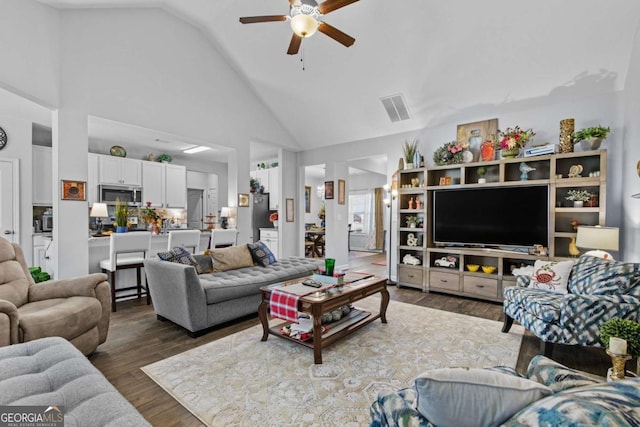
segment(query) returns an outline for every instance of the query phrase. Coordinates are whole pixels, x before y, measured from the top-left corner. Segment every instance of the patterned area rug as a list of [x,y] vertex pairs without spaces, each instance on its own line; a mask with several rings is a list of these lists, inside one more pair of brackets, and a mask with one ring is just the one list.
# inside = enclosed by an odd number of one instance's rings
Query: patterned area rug
[[[515,324],[508,334],[500,333],[502,323],[483,319],[392,301],[387,310],[387,324],[376,321],[323,350],[323,365],[314,365],[313,350],[271,335],[266,342],[260,342],[263,328],[259,325],[144,367],[143,371],[205,424],[211,426],[367,426],[370,420],[368,409],[380,390],[402,388],[410,385],[416,376],[428,369],[455,366],[479,367],[501,365],[516,366],[524,328]],[[380,297],[375,296],[356,302],[358,308],[377,311]],[[276,319],[273,324],[283,322]]]

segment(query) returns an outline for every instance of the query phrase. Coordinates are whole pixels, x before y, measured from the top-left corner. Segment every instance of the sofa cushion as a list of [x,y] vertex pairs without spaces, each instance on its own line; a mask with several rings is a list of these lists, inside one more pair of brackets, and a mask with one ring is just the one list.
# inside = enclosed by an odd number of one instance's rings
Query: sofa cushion
[[559,323],[561,310],[562,295],[538,289],[532,288],[509,287],[504,289],[505,304],[519,306],[527,313],[547,323]]
[[559,262],[555,261],[548,261],[536,260],[533,267],[530,284],[531,287],[549,291],[555,293],[566,294],[569,278],[573,265],[573,261],[563,261]]
[[287,280],[311,275],[312,271],[320,264],[316,261],[309,259],[294,257],[287,257],[265,267],[256,266],[248,267],[209,274],[202,274],[198,276],[205,293],[207,304],[213,304],[250,295],[259,295],[259,288],[265,285]]
[[194,257],[187,249],[183,247],[178,246],[167,252],[160,252],[157,254],[159,258],[165,261],[173,262],[188,265],[194,266],[197,273],[203,273],[198,263]]
[[212,249],[208,252],[213,261],[213,272],[219,272],[243,268],[244,267],[251,267],[254,265],[252,257],[247,244],[216,249]]
[[570,293],[578,294],[599,295],[632,294],[640,297],[640,286],[637,285],[640,281],[640,264],[618,262],[586,255],[580,257],[575,264],[572,271],[568,287]]
[[636,378],[569,389],[543,399],[523,409],[503,424],[510,427],[521,426],[576,426],[587,427],[606,426],[610,427],[619,426],[637,426],[640,419],[640,379]]
[[255,263],[259,265],[264,267],[277,261],[275,256],[263,241],[259,241],[255,243],[249,243],[248,247]]
[[523,408],[545,396],[551,395],[552,391],[547,387],[533,381],[508,374],[476,368],[447,368],[430,370],[416,378],[415,383],[417,394],[417,408],[419,413],[435,425],[440,426],[474,427],[498,425]]
[[542,355],[537,355],[532,358],[527,369],[526,377],[537,382],[548,386],[554,393],[568,389],[578,387],[600,383],[601,381],[596,380],[593,376],[583,372],[569,368],[557,362]]
[[19,316],[19,328],[21,336],[21,341],[28,341],[45,337],[58,336],[70,340],[79,336],[95,327],[102,316],[102,307],[99,300],[93,297],[75,296],[74,297],[49,299],[27,303],[18,308]]

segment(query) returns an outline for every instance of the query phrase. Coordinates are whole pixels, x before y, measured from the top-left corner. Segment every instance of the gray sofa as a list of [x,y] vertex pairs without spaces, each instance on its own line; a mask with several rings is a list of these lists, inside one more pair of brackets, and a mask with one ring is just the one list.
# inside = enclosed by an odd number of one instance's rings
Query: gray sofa
[[[257,312],[261,300],[260,287],[266,285],[310,275],[320,265],[320,261],[296,257],[288,257],[263,267],[258,265],[211,273],[198,274],[194,266],[165,261],[155,258],[144,260],[145,271],[155,313],[161,321],[167,319],[185,328],[192,337],[200,336],[213,326]],[[204,255],[194,255],[203,272],[211,269],[211,257]]]
[[142,416],[87,359],[83,354],[68,341],[59,337],[48,337],[0,348],[0,406],[3,406],[3,412],[11,412],[11,406],[41,406],[45,408],[58,407],[49,411],[62,410],[65,427],[83,426],[102,427],[120,427],[151,426]]

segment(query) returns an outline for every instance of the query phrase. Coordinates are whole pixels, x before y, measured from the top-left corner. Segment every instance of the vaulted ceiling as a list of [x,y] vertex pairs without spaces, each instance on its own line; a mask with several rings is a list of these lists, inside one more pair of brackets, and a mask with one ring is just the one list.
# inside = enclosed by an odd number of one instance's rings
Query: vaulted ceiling
[[[244,25],[237,20],[244,16],[288,14],[289,1],[282,0],[38,0],[55,8],[159,7],[199,28],[212,43],[212,49],[220,50],[303,149],[332,145],[421,129],[470,115],[474,111],[579,90],[582,95],[624,89],[631,48],[640,17],[640,2],[636,0],[544,0],[534,1],[488,0],[433,1],[421,0],[362,0],[327,14],[323,20],[355,38],[355,44],[348,49],[320,32],[304,40],[299,55],[286,55],[292,31],[287,21]],[[379,98],[402,93],[409,109],[410,120],[391,123]]]

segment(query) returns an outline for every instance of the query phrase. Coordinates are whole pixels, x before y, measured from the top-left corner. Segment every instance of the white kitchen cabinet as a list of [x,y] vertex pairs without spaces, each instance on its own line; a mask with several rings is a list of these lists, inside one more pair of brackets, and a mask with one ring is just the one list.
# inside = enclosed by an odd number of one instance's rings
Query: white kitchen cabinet
[[88,156],[88,166],[87,189],[87,200],[90,206],[95,202],[100,202],[100,197],[98,185],[99,181],[99,157],[97,154],[89,153]]
[[152,207],[156,207],[163,208],[165,201],[165,164],[161,163],[148,162],[144,161],[142,164],[142,203],[145,204],[150,201]]
[[165,203],[167,208],[179,208],[186,209],[187,205],[186,167],[177,165],[165,164]]
[[270,250],[274,254],[277,260],[279,257],[278,245],[279,235],[277,229],[264,229],[260,228],[260,239]]
[[142,182],[142,168],[141,161],[138,160],[112,156],[100,156],[99,161],[99,175],[101,184],[129,185],[130,186],[140,186]]
[[51,206],[53,198],[52,195],[52,150],[50,147],[36,146],[32,146],[32,193],[32,203],[35,205],[46,205]]
[[186,171],[186,167],[177,165],[149,162],[144,161],[142,164],[142,170],[143,204],[150,202],[153,207],[168,208],[176,208],[185,209],[187,204]]

